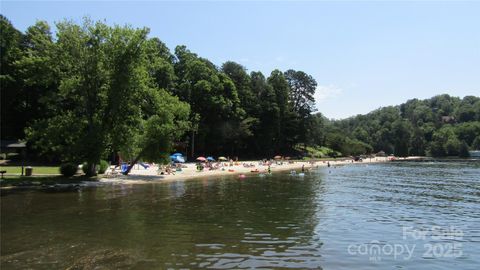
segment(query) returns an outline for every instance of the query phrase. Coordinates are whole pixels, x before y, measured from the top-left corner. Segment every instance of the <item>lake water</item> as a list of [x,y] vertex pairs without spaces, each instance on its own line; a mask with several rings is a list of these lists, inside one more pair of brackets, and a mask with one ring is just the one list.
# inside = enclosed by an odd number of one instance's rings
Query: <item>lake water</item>
[[1,198],[1,269],[231,269],[421,269],[477,269],[480,264],[480,164],[476,162],[431,162],[405,163],[363,164],[333,168],[320,168],[303,177],[280,173],[265,177],[253,176],[242,179],[232,177],[200,179],[182,182],[129,185],[110,185],[94,188],[85,188],[77,192],[57,193],[29,191],[6,195]]

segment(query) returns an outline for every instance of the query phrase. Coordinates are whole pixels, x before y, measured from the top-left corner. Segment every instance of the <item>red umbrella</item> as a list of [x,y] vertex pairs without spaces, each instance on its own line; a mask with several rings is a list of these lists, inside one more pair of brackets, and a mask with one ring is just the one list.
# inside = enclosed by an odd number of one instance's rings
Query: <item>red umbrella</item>
[[206,158],[201,156],[199,157],[195,160],[202,161],[206,161]]

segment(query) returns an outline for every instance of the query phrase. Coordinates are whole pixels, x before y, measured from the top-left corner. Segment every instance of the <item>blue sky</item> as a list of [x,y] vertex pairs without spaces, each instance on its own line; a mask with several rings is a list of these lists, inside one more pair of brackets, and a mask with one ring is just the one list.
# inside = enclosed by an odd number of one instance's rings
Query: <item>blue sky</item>
[[158,37],[172,49],[181,44],[186,45],[189,49],[219,65],[228,60],[235,61],[243,65],[250,71],[261,71],[267,75],[274,69],[286,70],[291,68],[311,74],[319,84],[316,95],[318,110],[330,118],[342,118],[371,111],[385,105],[396,105],[412,98],[425,98],[444,93],[460,97],[480,94],[480,6],[480,2],[474,1],[459,2],[447,1],[394,2],[390,1],[343,1],[339,2],[317,1],[298,2],[290,1],[208,1],[181,2],[151,1],[50,1],[1,1],[0,12],[12,21],[15,27],[23,31],[37,20],[45,20],[51,24],[65,18],[80,22],[83,16],[104,20],[109,24],[128,24],[138,27],[150,27],[152,36]]

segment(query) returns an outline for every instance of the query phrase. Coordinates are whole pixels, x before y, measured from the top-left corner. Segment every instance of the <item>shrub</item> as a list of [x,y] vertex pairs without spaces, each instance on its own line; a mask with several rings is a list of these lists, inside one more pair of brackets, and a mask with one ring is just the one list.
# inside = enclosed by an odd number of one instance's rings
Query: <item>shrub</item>
[[73,163],[65,163],[60,166],[60,172],[63,176],[68,177],[74,176],[77,171],[77,165]]
[[104,174],[107,169],[108,169],[109,165],[109,163],[108,162],[104,160],[100,160],[100,164],[98,166],[98,173],[100,174]]

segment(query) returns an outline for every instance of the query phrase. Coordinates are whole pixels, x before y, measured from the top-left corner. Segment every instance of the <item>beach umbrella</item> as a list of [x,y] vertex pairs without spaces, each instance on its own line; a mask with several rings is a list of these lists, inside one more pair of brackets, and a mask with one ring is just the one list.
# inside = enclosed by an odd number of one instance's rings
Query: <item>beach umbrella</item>
[[273,158],[275,159],[281,159],[283,157],[278,155]]
[[196,160],[200,161],[204,161],[208,160],[204,157],[200,156],[199,158],[198,156]]
[[212,157],[210,156],[206,158],[208,159],[206,160],[210,161],[214,161],[216,160]]
[[218,158],[218,160],[223,161],[227,161],[227,158],[222,156]]
[[185,161],[185,159],[181,154],[177,153],[170,156],[171,161],[175,162],[184,163]]

